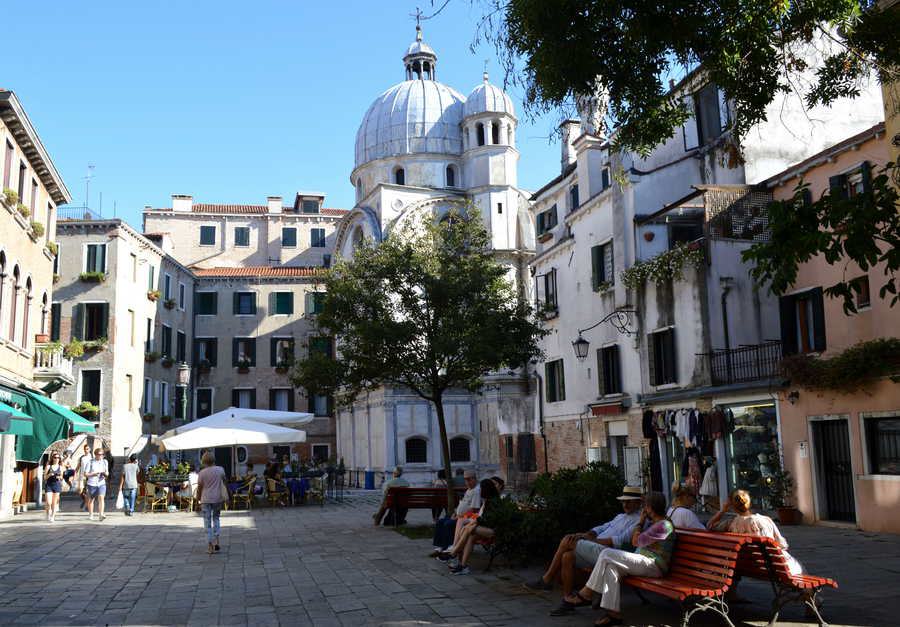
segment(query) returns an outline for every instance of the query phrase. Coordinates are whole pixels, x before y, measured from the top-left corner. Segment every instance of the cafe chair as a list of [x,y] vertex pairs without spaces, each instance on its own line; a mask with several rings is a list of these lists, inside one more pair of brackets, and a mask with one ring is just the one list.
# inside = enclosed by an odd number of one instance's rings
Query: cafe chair
[[143,512],[147,512],[148,508],[151,513],[158,510],[163,512],[167,511],[168,503],[168,495],[165,489],[159,487],[155,484],[151,482],[144,482]]
[[270,478],[267,478],[267,494],[269,502],[273,506],[278,503],[285,507],[289,493],[286,484],[282,481]]
[[232,508],[237,509],[239,505],[245,505],[247,510],[251,509],[253,494],[253,487],[255,483],[255,479],[251,479],[240,484],[232,495]]

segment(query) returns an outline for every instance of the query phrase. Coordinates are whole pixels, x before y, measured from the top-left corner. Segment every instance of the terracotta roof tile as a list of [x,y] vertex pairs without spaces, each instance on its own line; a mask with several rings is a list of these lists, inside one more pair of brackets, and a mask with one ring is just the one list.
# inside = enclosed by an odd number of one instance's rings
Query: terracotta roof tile
[[288,266],[272,267],[263,266],[259,267],[224,267],[202,268],[192,268],[197,277],[259,277],[263,278],[272,277],[311,277],[320,275],[324,272],[324,268],[318,267],[292,267]]
[[[268,214],[268,209],[267,205],[225,204],[193,203],[191,213],[207,213],[230,214],[244,215],[251,214]],[[336,216],[344,216],[349,210],[335,208],[321,208],[321,215]],[[282,212],[294,215],[293,206],[284,206]],[[151,208],[149,211],[172,211],[172,207]]]

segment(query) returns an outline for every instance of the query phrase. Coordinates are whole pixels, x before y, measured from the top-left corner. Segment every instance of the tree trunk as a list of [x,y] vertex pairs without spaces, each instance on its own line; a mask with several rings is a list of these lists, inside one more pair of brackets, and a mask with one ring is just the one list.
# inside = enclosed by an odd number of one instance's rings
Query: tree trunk
[[451,466],[449,445],[442,401],[442,395],[439,395],[432,400],[435,406],[440,434],[443,463],[446,478],[447,488],[447,510],[448,514],[452,514],[456,507],[456,502],[452,471]]

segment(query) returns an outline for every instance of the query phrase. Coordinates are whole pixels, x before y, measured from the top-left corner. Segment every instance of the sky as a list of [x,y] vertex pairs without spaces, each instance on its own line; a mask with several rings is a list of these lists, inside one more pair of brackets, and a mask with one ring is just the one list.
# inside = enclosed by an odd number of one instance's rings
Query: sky
[[[441,0],[401,0],[318,2],[294,0],[143,2],[17,0],[4,5],[4,51],[0,87],[15,91],[73,196],[73,205],[84,205],[88,165],[93,165],[89,205],[105,215],[124,218],[140,230],[143,206],[169,207],[171,194],[192,194],[195,202],[264,204],[266,196],[282,195],[288,203],[298,189],[325,192],[327,207],[351,208],[355,196],[349,178],[353,165],[355,134],[365,112],[377,95],[404,79],[402,56],[414,37],[416,6],[428,15],[441,5]],[[492,82],[502,84],[503,78],[492,45],[486,44],[471,52],[481,6],[468,0],[452,0],[439,15],[423,23],[424,39],[438,52],[437,79],[465,95],[480,82],[486,59]],[[551,137],[557,120],[553,115],[529,121],[522,114],[522,91],[509,89],[518,114],[519,187],[535,191],[559,172],[559,146]]]

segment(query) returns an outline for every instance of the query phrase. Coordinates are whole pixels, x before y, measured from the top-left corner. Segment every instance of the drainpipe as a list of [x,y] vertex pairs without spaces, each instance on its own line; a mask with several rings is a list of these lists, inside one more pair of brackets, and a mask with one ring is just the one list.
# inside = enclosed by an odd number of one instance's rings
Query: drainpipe
[[539,419],[540,433],[543,443],[545,473],[548,473],[548,460],[547,439],[545,431],[545,427],[543,405],[543,379],[536,368],[534,374],[538,382],[537,388],[539,404],[538,403]]
[[721,299],[722,320],[723,326],[724,344],[726,355],[726,359],[727,377],[728,383],[732,383],[732,355],[730,351],[730,342],[728,316],[727,303],[727,296],[731,288],[732,281],[732,277],[720,277],[720,286],[722,290]]

